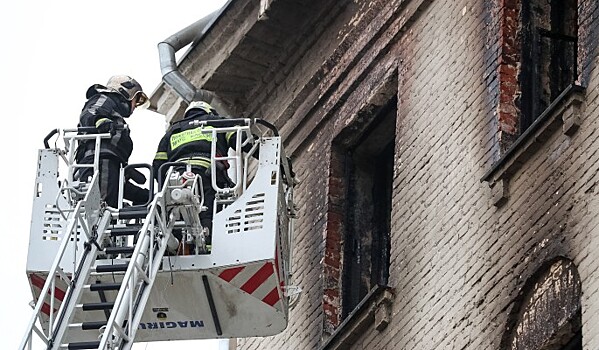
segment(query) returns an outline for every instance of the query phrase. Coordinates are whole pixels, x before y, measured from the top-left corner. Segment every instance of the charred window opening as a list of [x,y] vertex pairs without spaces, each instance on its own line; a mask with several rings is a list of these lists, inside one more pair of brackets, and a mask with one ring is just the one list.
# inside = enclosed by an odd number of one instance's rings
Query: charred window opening
[[396,99],[382,108],[354,144],[344,149],[344,162],[345,190],[343,247],[342,286],[341,296],[342,302],[341,319],[345,319],[358,305],[376,285],[387,285],[389,272],[391,201],[394,152],[394,137],[396,106]]
[[575,82],[577,78],[578,24],[576,0],[533,0],[522,2],[522,41],[521,90],[521,118],[520,129],[522,134],[546,108],[569,86]]
[[515,299],[514,307],[510,313],[500,349],[507,350],[526,350],[530,349],[549,350],[582,350],[582,332],[581,301],[582,285],[577,268],[571,260],[562,257],[558,257],[541,265],[539,269],[527,280],[520,293]]
[[564,347],[560,348],[560,350],[583,350],[582,341],[582,332],[580,331],[575,335],[570,340]]

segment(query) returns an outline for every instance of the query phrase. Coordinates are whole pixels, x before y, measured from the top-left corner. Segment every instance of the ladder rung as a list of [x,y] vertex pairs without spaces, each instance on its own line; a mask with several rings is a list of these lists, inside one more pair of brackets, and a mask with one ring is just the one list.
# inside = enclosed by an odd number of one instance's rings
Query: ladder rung
[[95,284],[90,284],[89,287],[90,291],[98,291],[115,290],[119,290],[122,284],[118,283],[93,283]]
[[107,321],[88,321],[86,322],[69,324],[69,328],[75,329],[76,328],[83,330],[92,330],[99,329],[107,324]]
[[127,263],[123,264],[105,265],[97,265],[95,269],[95,271],[99,273],[106,272],[122,272],[126,271],[128,267]]
[[105,310],[112,309],[114,306],[114,302],[100,302],[98,303],[90,303],[82,304],[82,308],[84,311]]
[[105,251],[106,254],[122,254],[133,253],[134,249],[134,247],[106,247],[104,251]]
[[97,349],[99,347],[100,343],[99,341],[89,341],[87,342],[79,342],[69,343],[67,347],[67,349],[72,350],[93,349]]
[[89,321],[87,322],[83,322],[81,325],[81,329],[84,330],[90,330],[99,329],[107,324],[107,321]]
[[135,208],[137,207],[133,207],[129,208],[124,208],[119,210],[118,214],[118,218],[127,220],[132,219],[138,219],[145,218],[147,215],[149,211],[147,207]]
[[141,229],[143,225],[129,225],[131,226],[121,227],[114,227],[110,229],[110,233],[112,237],[117,236],[134,235],[138,233]]

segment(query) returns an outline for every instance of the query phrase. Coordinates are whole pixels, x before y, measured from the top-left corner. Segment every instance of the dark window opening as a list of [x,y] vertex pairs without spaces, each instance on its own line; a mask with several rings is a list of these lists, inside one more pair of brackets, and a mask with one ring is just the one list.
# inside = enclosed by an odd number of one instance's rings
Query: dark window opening
[[534,121],[565,89],[576,81],[577,77],[578,26],[577,5],[577,0],[531,0],[522,2],[522,47],[521,88],[522,93],[520,106],[521,110],[521,134],[525,131]]
[[582,284],[576,267],[571,260],[562,257],[558,257],[542,264],[538,270],[526,281],[515,300],[514,306],[510,312],[504,335],[499,348],[504,349],[525,350],[529,349],[550,350],[582,350],[582,321],[581,306]]
[[392,188],[394,155],[394,138],[396,107],[396,99],[394,99],[382,109],[354,145],[346,148],[344,158],[346,191],[344,208],[345,228],[343,239],[344,244],[343,255],[342,292],[342,319],[346,318],[376,285],[387,286],[389,275],[390,234]]
[[559,350],[583,350],[582,341],[582,333],[580,330],[578,333],[574,335],[572,339],[563,347]]

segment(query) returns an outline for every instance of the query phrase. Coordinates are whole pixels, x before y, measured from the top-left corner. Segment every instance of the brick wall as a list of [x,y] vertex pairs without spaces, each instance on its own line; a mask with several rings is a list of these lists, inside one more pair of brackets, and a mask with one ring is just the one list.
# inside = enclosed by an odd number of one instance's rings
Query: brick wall
[[342,238],[331,234],[338,225],[334,209],[336,173],[330,173],[332,140],[372,101],[377,101],[377,92],[387,81],[395,81],[398,96],[391,245],[390,285],[395,289],[390,325],[379,332],[372,326],[353,343],[352,349],[500,349],[510,319],[527,284],[547,262],[561,256],[571,261],[577,269],[581,279],[583,340],[585,349],[599,349],[599,312],[597,272],[598,220],[599,142],[597,47],[598,6],[595,1],[585,0],[578,2],[584,29],[581,34],[581,79],[587,86],[581,111],[581,128],[571,136],[554,131],[509,179],[509,197],[503,206],[493,206],[488,183],[480,180],[498,158],[502,133],[514,127],[499,102],[511,103],[509,86],[501,78],[513,68],[512,41],[506,39],[513,30],[512,16],[517,16],[513,1],[421,0],[372,0],[340,5],[327,21],[327,28],[319,38],[309,38],[312,47],[294,60],[286,75],[264,84],[267,95],[257,95],[254,104],[278,123],[301,182],[295,193],[300,215],[296,223],[293,283],[304,288],[299,303],[292,311],[287,331],[269,338],[239,339],[238,349],[318,349],[326,339],[327,321],[337,317],[338,296],[330,292],[338,270],[333,249]]

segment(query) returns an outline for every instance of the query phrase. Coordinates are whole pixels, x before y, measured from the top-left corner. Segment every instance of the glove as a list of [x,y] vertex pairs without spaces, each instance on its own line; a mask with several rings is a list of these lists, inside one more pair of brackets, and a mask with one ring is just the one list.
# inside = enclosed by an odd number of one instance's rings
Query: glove
[[101,133],[110,133],[113,137],[116,133],[116,128],[113,122],[111,121],[104,121],[98,126],[97,127],[98,132]]
[[142,188],[131,183],[130,181],[125,184],[125,199],[130,200],[133,205],[139,205],[144,204],[149,201],[150,195],[149,190],[145,188]]
[[134,182],[141,185],[145,183],[147,179],[145,175],[139,171],[133,168],[128,168],[125,174],[125,178],[128,180],[130,179]]

